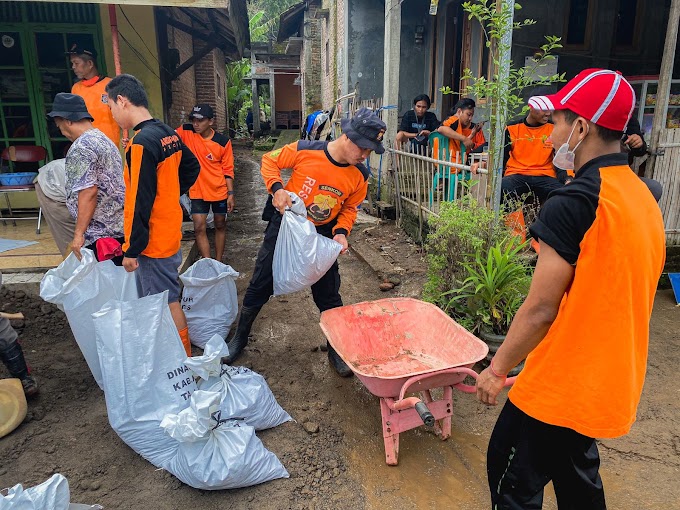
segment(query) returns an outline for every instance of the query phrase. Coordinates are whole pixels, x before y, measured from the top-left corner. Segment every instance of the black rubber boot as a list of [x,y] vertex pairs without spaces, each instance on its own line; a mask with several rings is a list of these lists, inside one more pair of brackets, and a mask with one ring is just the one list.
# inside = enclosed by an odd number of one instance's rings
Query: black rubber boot
[[255,319],[262,307],[242,307],[236,331],[232,338],[228,342],[229,356],[221,360],[225,363],[231,364],[239,358],[248,342],[251,329]]
[[39,390],[37,382],[29,373],[29,369],[26,363],[21,346],[15,341],[9,348],[4,351],[0,352],[0,358],[10,373],[12,377],[20,379],[23,387],[24,392],[27,397],[31,397],[37,394]]
[[342,377],[349,377],[353,375],[353,373],[349,366],[345,363],[330,344],[331,343],[327,343],[328,355],[329,362],[334,368],[338,374]]

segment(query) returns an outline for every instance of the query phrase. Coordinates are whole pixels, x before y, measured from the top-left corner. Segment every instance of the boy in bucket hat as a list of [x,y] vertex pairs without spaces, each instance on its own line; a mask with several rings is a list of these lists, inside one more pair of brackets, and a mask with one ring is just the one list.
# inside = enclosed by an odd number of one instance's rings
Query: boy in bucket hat
[[540,252],[529,294],[516,315],[505,340],[489,366],[477,379],[477,398],[493,406],[511,368],[526,358],[525,366],[513,386],[491,436],[487,456],[487,469],[493,507],[498,509],[541,508],[544,486],[552,480],[559,508],[605,509],[605,497],[599,471],[599,458],[595,437],[613,438],[626,434],[634,422],[645,376],[651,314],[656,288],[665,260],[665,234],[660,210],[648,188],[628,167],[626,154],[620,154],[620,141],[636,102],[632,86],[618,72],[602,69],[585,69],[555,95],[531,97],[529,104],[536,109],[553,111],[554,130],[551,136],[556,149],[555,166],[575,169],[575,180],[552,193],[529,231],[540,241]]
[[[352,119],[344,119],[341,124],[343,136],[333,141],[298,141],[263,155],[261,172],[270,195],[263,213],[263,219],[269,221],[263,243],[258,254],[252,278],[244,298],[236,333],[228,343],[231,363],[239,357],[247,343],[251,328],[258,313],[273,293],[272,261],[283,212],[293,204],[287,190],[296,193],[305,203],[308,219],[315,224],[318,233],[334,240],[342,245],[342,254],[348,250],[347,237],[350,233],[357,215],[357,208],[366,197],[369,173],[363,163],[373,150],[380,155],[384,152],[382,140],[387,126],[374,112],[366,108],[361,108]],[[340,293],[340,279],[337,260],[324,276],[311,287],[314,301],[320,312],[343,305]],[[328,344],[328,359],[340,376],[346,377],[352,374],[351,370]],[[284,185],[281,175],[281,169],[292,168],[293,172],[288,182]]]
[[175,130],[185,144],[198,159],[201,169],[198,178],[189,191],[191,202],[191,212],[196,238],[196,242],[200,255],[205,258],[210,258],[210,247],[206,231],[206,220],[211,207],[215,218],[215,259],[222,262],[226,237],[226,215],[234,209],[234,160],[231,140],[223,134],[216,132],[213,128],[214,111],[209,104],[195,105],[189,117],[190,121]]

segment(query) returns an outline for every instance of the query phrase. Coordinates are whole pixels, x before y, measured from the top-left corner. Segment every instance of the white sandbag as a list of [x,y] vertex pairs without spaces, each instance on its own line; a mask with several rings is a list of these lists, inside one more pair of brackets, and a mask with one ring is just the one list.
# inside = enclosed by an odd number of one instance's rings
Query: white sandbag
[[46,301],[55,304],[65,312],[75,339],[98,385],[102,389],[102,375],[96,346],[94,325],[91,315],[96,312],[106,303],[111,300],[130,300],[139,298],[134,273],[127,273],[124,268],[116,266],[109,260],[97,263],[92,250],[83,248],[81,252],[82,256],[80,262],[73,252],[56,268],[49,270],[43,278],[40,287],[40,297]]
[[239,274],[232,267],[210,258],[204,258],[197,261],[180,276],[183,286],[181,305],[187,320],[191,343],[202,348],[212,336],[218,335],[225,339],[232,324],[236,319],[238,311],[238,301],[235,281]]
[[223,338],[215,336],[206,344],[203,356],[188,357],[185,364],[194,374],[200,378],[196,386],[201,390],[220,393],[219,407],[222,419],[233,419],[242,420],[259,431],[277,426],[292,419],[288,413],[278,404],[271,390],[261,375],[245,367],[234,367],[221,363],[221,358],[228,355],[228,350]]
[[316,283],[330,268],[336,260],[342,248],[340,244],[333,240],[318,234],[313,223],[307,219],[307,212],[303,201],[294,193],[288,192],[293,202],[292,207],[284,212],[275,247],[273,262],[274,295],[284,295],[302,290]]
[[179,443],[163,432],[159,425],[166,414],[175,414],[189,406],[191,393],[197,389],[190,372],[184,365],[186,354],[167,304],[168,291],[130,301],[111,301],[93,315],[99,356],[102,366],[104,389],[109,421],[112,427],[125,443],[158,468],[175,455]]
[[22,485],[18,484],[8,489],[6,497],[0,493],[0,510],[70,510],[93,509],[103,509],[98,505],[92,506],[88,505],[70,504],[70,492],[67,479],[62,475],[57,473],[41,484],[30,488],[24,489]]
[[176,455],[162,466],[183,482],[195,488],[209,490],[232,489],[254,485],[278,478],[288,478],[288,472],[273,453],[267,450],[255,434],[255,429],[241,422],[222,418],[219,409],[220,394],[213,392],[197,391],[192,394],[190,407],[175,415],[167,415],[160,425],[168,434],[179,442],[179,448]]

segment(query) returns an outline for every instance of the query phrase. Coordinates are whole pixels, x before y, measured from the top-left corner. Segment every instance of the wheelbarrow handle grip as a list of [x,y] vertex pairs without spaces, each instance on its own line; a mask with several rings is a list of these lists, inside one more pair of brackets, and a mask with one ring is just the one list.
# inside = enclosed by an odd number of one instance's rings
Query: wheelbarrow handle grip
[[425,403],[421,401],[415,405],[415,409],[426,426],[431,427],[435,424],[435,419],[433,415],[430,411]]
[[[454,386],[454,387],[459,390],[465,393],[476,393],[476,386],[467,385],[467,384],[460,383]],[[516,376],[510,377],[506,379],[504,383],[504,387],[508,387],[513,385],[516,379]],[[477,374],[471,376],[477,380]]]

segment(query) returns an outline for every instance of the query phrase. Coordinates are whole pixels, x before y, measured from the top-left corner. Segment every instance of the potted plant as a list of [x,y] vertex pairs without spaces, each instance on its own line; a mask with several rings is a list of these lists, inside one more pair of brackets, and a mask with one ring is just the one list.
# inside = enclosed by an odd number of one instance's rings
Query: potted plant
[[[464,265],[466,277],[460,286],[446,293],[448,300],[446,311],[464,327],[482,338],[489,346],[488,362],[493,357],[505,338],[515,314],[527,295],[531,279],[529,267],[520,254],[527,246],[515,236],[508,236],[492,245],[486,252],[478,250],[473,261]],[[522,363],[509,374],[516,375],[521,369]]]

